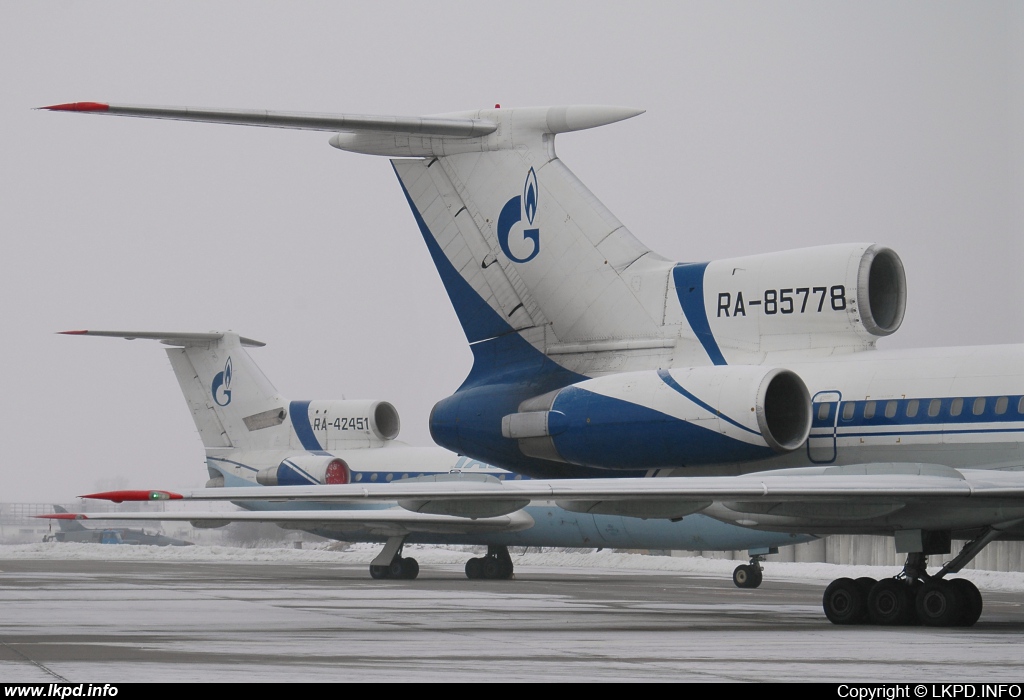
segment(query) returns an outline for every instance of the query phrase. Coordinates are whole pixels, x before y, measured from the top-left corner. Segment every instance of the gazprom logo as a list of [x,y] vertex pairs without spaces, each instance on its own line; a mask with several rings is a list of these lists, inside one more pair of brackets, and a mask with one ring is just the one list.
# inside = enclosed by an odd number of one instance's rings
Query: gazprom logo
[[220,406],[227,406],[231,401],[231,392],[230,388],[233,374],[230,355],[226,361],[223,371],[216,374],[211,385],[211,391],[214,402]]
[[[537,213],[539,189],[535,172],[532,167],[527,175],[522,196],[514,196],[506,202],[499,215],[497,229],[498,242],[503,253],[512,261],[518,263],[525,263],[537,256],[540,248],[539,233],[539,228],[523,228],[522,233],[524,244],[527,240],[532,242],[532,249],[523,257],[518,256],[512,252],[509,246],[509,237],[514,226],[522,221],[525,216],[529,226],[533,225]],[[521,243],[517,248],[523,247]]]

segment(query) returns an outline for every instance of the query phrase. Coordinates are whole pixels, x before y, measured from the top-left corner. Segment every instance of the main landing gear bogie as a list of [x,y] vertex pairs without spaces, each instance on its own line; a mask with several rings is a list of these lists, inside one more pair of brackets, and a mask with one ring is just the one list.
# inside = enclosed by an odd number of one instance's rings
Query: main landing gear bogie
[[487,555],[470,559],[466,564],[465,571],[467,578],[473,580],[483,579],[494,580],[507,580],[512,578],[514,571],[514,566],[507,548],[503,546],[489,546]]
[[399,557],[393,559],[389,565],[370,565],[370,573],[372,579],[410,580],[417,578],[419,571],[419,565],[416,559],[409,557]]
[[765,558],[766,555],[779,553],[776,547],[747,550],[751,560],[747,564],[739,565],[734,569],[733,576],[733,581],[734,585],[740,588],[756,589],[760,586],[763,580],[763,570],[761,563]]
[[900,626],[918,624],[934,627],[969,627],[976,623],[982,611],[983,603],[982,597],[976,586],[967,579],[946,579],[935,577],[923,580],[896,577],[875,582],[870,579],[857,579],[841,578],[834,581],[826,588],[823,598],[823,608],[826,616],[832,623],[840,625],[869,624],[884,626]]

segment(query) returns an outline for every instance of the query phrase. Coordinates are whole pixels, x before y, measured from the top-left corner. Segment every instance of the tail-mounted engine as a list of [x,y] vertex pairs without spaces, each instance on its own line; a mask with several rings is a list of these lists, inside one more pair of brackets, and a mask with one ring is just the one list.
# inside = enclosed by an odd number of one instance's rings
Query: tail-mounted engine
[[521,452],[527,456],[610,469],[647,469],[761,459],[800,448],[808,437],[812,420],[810,396],[804,382],[790,370],[753,366],[716,366],[623,373],[587,380],[523,402],[516,413],[502,418],[502,436],[517,440]]
[[879,337],[893,334],[901,326],[906,306],[906,280],[902,263],[896,252],[882,246],[863,243],[817,247],[708,262],[702,278],[703,295],[699,302],[690,296],[700,287],[694,280],[695,265],[678,265],[673,275],[677,293],[684,312],[694,326],[692,316],[704,311],[712,335],[720,346],[756,352],[872,344]]
[[260,470],[257,475],[257,483],[266,486],[282,486],[324,484],[336,485],[350,483],[351,477],[349,468],[345,461],[337,457],[304,454],[284,459],[279,465]]
[[398,412],[391,403],[384,401],[362,400],[321,400],[317,401],[293,401],[291,407],[294,427],[302,447],[309,450],[329,450],[360,447],[379,447],[396,438],[400,430],[400,420]]

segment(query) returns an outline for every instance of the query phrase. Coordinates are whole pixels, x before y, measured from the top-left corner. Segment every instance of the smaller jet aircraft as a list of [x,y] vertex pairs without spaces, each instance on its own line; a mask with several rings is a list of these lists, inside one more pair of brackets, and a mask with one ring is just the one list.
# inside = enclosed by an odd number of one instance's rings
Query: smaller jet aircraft
[[[508,546],[706,550],[748,550],[752,561],[736,568],[733,579],[738,587],[755,588],[762,582],[761,560],[779,546],[812,540],[814,536],[755,531],[700,515],[654,512],[648,507],[634,513],[628,506],[565,505],[547,501],[510,503],[508,509],[488,503],[479,512],[452,502],[446,504],[372,501],[350,504],[308,502],[286,503],[251,499],[261,488],[342,485],[368,486],[392,483],[450,483],[455,487],[520,480],[524,477],[437,447],[412,447],[397,440],[401,422],[396,408],[388,402],[368,400],[290,401],[281,396],[244,349],[265,344],[230,332],[195,333],[115,331],[70,331],[65,334],[157,340],[170,347],[166,351],[206,450],[207,488],[215,493],[244,486],[245,497],[236,501],[249,512],[216,512],[114,513],[41,517],[101,520],[189,521],[198,527],[218,527],[233,522],[267,522],[333,539],[355,542],[385,542],[384,548],[369,566],[372,578],[414,579],[420,569],[414,558],[401,556],[404,543],[487,545],[488,555],[471,558],[466,565],[467,578],[506,579],[514,573]],[[125,492],[126,501],[138,492]]]
[[55,514],[47,517],[58,520],[59,532],[44,536],[43,541],[72,542],[111,544],[151,545],[160,546],[190,546],[195,543],[154,533],[149,533],[144,530],[124,528],[87,528],[80,522],[85,517],[70,512],[58,505],[53,505]]

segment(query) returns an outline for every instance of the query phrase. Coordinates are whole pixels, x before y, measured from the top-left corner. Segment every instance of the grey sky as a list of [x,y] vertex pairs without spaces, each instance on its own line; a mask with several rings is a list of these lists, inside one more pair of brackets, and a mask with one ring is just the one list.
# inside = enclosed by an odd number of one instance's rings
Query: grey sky
[[327,146],[328,134],[46,113],[31,107],[78,100],[280,110],[418,115],[491,106],[603,103],[647,108],[638,119],[558,139],[559,155],[639,238],[666,257],[693,261],[829,243],[869,240],[892,246],[906,264],[910,294],[904,328],[882,347],[1020,342],[1024,151],[1024,6],[1009,3],[649,3],[539,2],[495,3],[14,2],[0,3],[0,237],[0,297],[4,318],[1,500],[63,500],[119,477],[138,488],[200,486],[206,479],[200,443],[159,344],[56,336],[63,329],[235,330],[270,344],[251,353],[282,392],[292,398],[378,398],[393,401],[403,416],[403,439],[427,445],[426,417],[434,401],[453,392],[469,369],[470,353],[387,160],[344,153]]

